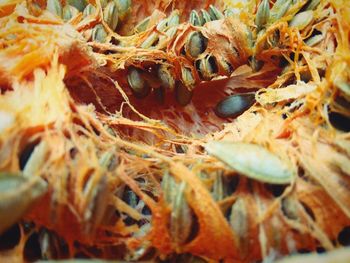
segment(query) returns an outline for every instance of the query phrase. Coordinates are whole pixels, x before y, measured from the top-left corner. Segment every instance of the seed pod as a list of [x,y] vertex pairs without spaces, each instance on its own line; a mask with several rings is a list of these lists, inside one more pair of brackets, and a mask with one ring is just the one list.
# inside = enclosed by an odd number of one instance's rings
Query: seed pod
[[191,101],[193,93],[192,89],[189,88],[184,85],[183,83],[179,82],[176,86],[175,93],[175,97],[177,101],[181,106],[185,106]]
[[255,100],[255,94],[253,93],[247,93],[243,94],[237,94],[230,96],[227,97],[221,101],[216,105],[215,111],[216,115],[222,118],[234,118],[240,115],[248,109],[254,104]]
[[196,10],[192,10],[190,14],[189,22],[193,25],[196,26],[202,26],[204,23],[203,19],[199,15],[197,11]]
[[293,178],[293,173],[289,168],[284,161],[263,147],[255,144],[230,142],[226,141],[211,141],[206,144],[205,148],[208,153],[225,163],[228,167],[249,178],[262,182],[273,184],[289,184]]
[[116,5],[118,11],[119,17],[119,18],[122,22],[130,12],[131,8],[131,0],[113,0],[113,1]]
[[198,66],[201,77],[205,80],[209,80],[212,79],[217,71],[217,67],[215,58],[212,56],[206,56],[208,57],[199,60],[198,62]]
[[150,17],[147,17],[144,19],[139,23],[135,26],[134,30],[137,34],[138,33],[145,31],[147,29],[150,19]]
[[103,16],[104,20],[113,31],[115,30],[118,24],[118,10],[115,1],[110,1],[112,2],[109,2],[103,11]]
[[85,9],[88,4],[87,0],[68,0],[68,4],[75,7],[77,9],[81,12]]
[[189,36],[185,45],[185,50],[188,55],[193,58],[197,57],[205,51],[207,47],[207,40],[203,35],[201,32],[193,31]]
[[88,4],[85,8],[83,12],[83,16],[86,17],[95,13],[96,11],[96,7],[91,4]]
[[289,24],[290,27],[296,27],[300,30],[302,30],[305,28],[312,22],[313,18],[313,11],[309,10],[310,11],[306,11],[296,14]]
[[208,22],[211,22],[211,18],[209,14],[206,10],[202,9],[201,10],[201,16],[203,21],[203,25]]
[[71,18],[76,16],[79,12],[76,8],[70,5],[65,5],[63,9],[63,19],[66,21],[70,20]]
[[211,5],[209,7],[209,13],[212,20],[219,20],[224,18],[224,16],[215,6]]
[[58,0],[49,0],[47,1],[47,5],[46,9],[57,16],[61,17],[62,19],[62,5],[60,1]]
[[26,177],[19,174],[0,173],[0,234],[7,230],[10,226],[16,223],[27,211],[32,205],[36,201],[47,192],[47,184],[44,180],[37,176],[31,175],[31,177]]
[[311,47],[312,47],[320,43],[324,38],[322,34],[318,34],[318,35],[313,36],[309,38],[305,41],[305,44]]
[[105,42],[107,37],[107,33],[104,28],[101,24],[99,24],[95,26],[92,31],[92,40],[98,42],[103,43]]
[[270,13],[269,0],[262,0],[258,8],[256,15],[255,22],[258,29],[259,30],[264,27],[267,22],[269,19]]
[[150,92],[150,88],[148,84],[142,77],[142,75],[141,70],[140,70],[136,68],[132,67],[130,68],[129,68],[127,77],[128,83],[130,87],[133,92],[134,96],[138,98],[142,98],[146,97],[149,93]]
[[163,64],[158,68],[158,78],[159,78],[161,82],[161,86],[165,88],[167,90],[173,90],[175,86],[175,80],[171,73],[170,74],[169,67]]
[[316,7],[320,4],[320,0],[309,0],[308,4],[306,5],[305,10],[312,10],[316,9]]

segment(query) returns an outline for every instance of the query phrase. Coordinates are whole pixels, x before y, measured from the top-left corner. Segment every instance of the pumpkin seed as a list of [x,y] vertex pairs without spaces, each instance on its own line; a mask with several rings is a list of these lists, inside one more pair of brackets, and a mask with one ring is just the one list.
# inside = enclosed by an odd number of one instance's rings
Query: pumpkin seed
[[293,174],[285,163],[275,155],[270,152],[261,146],[247,143],[238,143],[223,141],[211,141],[206,144],[205,149],[211,155],[217,158],[226,164],[232,169],[249,178],[259,181],[274,184],[287,184],[291,182],[293,177]]
[[310,11],[306,11],[296,14],[289,24],[290,27],[296,27],[300,30],[302,30],[305,28],[312,22],[313,18],[313,11],[309,10]]
[[185,106],[190,103],[191,100],[193,95],[193,91],[184,85],[183,83],[179,82],[176,86],[175,92],[175,96],[176,100],[181,106]]
[[96,7],[91,4],[88,4],[85,8],[83,12],[83,16],[86,17],[95,13],[96,11]]
[[193,89],[194,85],[195,85],[195,81],[193,77],[191,69],[184,67],[183,67],[181,71],[181,75],[183,83],[188,87],[191,89]]
[[202,26],[204,23],[203,19],[199,15],[197,11],[196,10],[192,10],[190,14],[189,22],[193,25],[196,26]]
[[263,65],[264,67],[264,62],[260,60],[257,60],[255,56],[253,56],[249,59],[249,63],[253,71],[253,72],[257,72],[262,69]]
[[217,67],[215,58],[212,56],[208,56],[205,58],[201,59],[197,61],[198,66],[201,77],[205,80],[209,80],[212,79],[217,71]]
[[215,6],[211,5],[209,7],[209,13],[212,20],[219,20],[224,18],[224,16]]
[[236,240],[240,249],[246,249],[249,241],[247,238],[248,233],[249,229],[248,213],[247,208],[242,198],[237,198],[237,199],[232,206],[231,209],[229,220],[230,225],[234,233],[234,236],[237,237]]
[[58,0],[47,0],[47,5],[46,9],[57,16],[62,17],[62,6],[60,1]]
[[223,177],[222,173],[217,173],[215,177],[214,183],[212,189],[212,195],[214,200],[217,201],[223,200],[225,196],[225,187],[223,179]]
[[255,94],[253,93],[246,93],[242,94],[237,94],[230,96],[227,97],[221,101],[216,105],[215,110],[216,115],[222,118],[234,118],[240,115],[248,109],[254,104],[255,100]]
[[306,40],[305,44],[311,47],[312,47],[320,43],[324,38],[322,34],[318,34],[316,35],[311,37]]
[[203,21],[203,25],[208,22],[211,22],[211,18],[210,15],[206,10],[202,9],[200,10],[201,14],[200,14]]
[[104,28],[101,24],[99,24],[95,26],[92,31],[92,40],[98,42],[102,43],[106,41],[107,35],[107,33]]
[[316,7],[320,4],[320,0],[309,0],[308,4],[306,5],[305,10],[312,10],[316,9]]
[[116,3],[116,1],[112,1],[110,2],[109,2],[103,11],[103,16],[104,20],[113,31],[117,28],[118,22],[118,9]]
[[149,93],[150,92],[150,88],[148,84],[142,77],[141,70],[140,70],[136,68],[132,67],[130,68],[129,68],[127,77],[128,83],[135,97],[142,98],[146,97]]
[[173,178],[173,177],[170,176],[169,172],[165,172],[165,173],[163,176],[161,184],[161,187],[163,191],[164,199],[170,205],[174,197],[175,193],[176,184]]
[[255,22],[258,29],[259,30],[264,27],[267,22],[268,22],[270,14],[269,0],[262,0],[258,8],[256,15]]
[[350,132],[350,117],[337,112],[329,112],[329,120],[333,127],[337,129],[338,130],[345,132]]
[[175,191],[175,195],[172,201],[172,205],[171,222],[170,230],[173,241],[177,244],[181,244],[185,243],[191,232],[192,221],[193,221],[190,207],[188,205],[185,196],[186,183],[182,181]]
[[20,174],[0,173],[0,234],[17,222],[27,211],[35,201],[45,194],[48,188],[47,184],[44,180],[39,177],[25,177]]
[[189,36],[185,45],[185,49],[187,54],[191,57],[193,58],[197,57],[205,51],[207,47],[207,40],[203,35],[201,32],[193,31]]
[[148,17],[147,17],[144,19],[139,23],[135,26],[134,30],[137,34],[138,33],[145,31],[147,28],[150,20],[150,16]]
[[171,73],[170,72],[169,67],[163,64],[158,68],[158,77],[160,80],[162,88],[163,87],[167,90],[174,90],[175,84],[175,80]]
[[[149,48],[155,43],[156,43],[159,38],[159,34],[156,32],[152,32],[141,45],[140,47],[145,49]],[[157,31],[161,31],[160,32],[164,31],[167,25],[167,21],[168,20],[164,19],[160,21],[156,27]]]
[[63,19],[66,21],[70,20],[71,18],[76,16],[79,12],[78,9],[77,9],[73,6],[69,5],[65,5],[63,9]]
[[228,8],[224,10],[224,16],[227,17],[234,17],[239,15],[240,13],[238,9],[236,8]]
[[292,0],[286,0],[288,1],[282,0],[277,0],[271,10],[270,14],[269,23],[273,23],[277,21],[282,17],[284,16],[284,15],[288,10],[292,3]]
[[68,0],[68,4],[75,7],[77,9],[81,12],[83,12],[83,11],[86,7],[88,5],[88,1],[86,0]]
[[119,18],[121,21],[125,20],[125,19],[130,12],[131,10],[131,0],[113,0],[113,1],[116,5],[118,12]]

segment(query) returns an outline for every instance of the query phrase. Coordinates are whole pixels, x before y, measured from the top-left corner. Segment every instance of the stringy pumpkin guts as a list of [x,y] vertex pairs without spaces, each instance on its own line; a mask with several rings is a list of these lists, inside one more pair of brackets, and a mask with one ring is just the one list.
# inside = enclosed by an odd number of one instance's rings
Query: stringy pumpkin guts
[[296,253],[327,251],[325,258],[347,258],[350,221],[350,139],[349,132],[350,106],[350,6],[346,0],[199,1],[77,0],[15,0],[0,4],[0,261],[15,262],[49,259],[93,258],[131,261],[200,262],[240,262],[275,261]]

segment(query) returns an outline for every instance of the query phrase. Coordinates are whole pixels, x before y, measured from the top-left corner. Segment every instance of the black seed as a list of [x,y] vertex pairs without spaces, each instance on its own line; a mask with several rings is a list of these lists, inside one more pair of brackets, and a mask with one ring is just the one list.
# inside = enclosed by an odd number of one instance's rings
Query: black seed
[[348,227],[344,227],[339,233],[338,236],[337,240],[338,239],[339,244],[341,244],[343,246],[350,246],[350,226],[346,226]]
[[26,243],[24,249],[24,259],[27,261],[32,262],[37,260],[41,258],[41,252],[39,240],[39,237],[37,233],[33,233],[29,238]]
[[350,132],[350,118],[339,113],[335,112],[330,112],[329,115],[329,120],[332,125],[335,128],[342,131],[346,132]]
[[247,93],[245,94],[237,94],[227,97],[221,101],[216,105],[215,110],[216,115],[222,118],[234,118],[240,115],[247,110],[254,104],[255,100],[255,94],[251,93]]
[[10,228],[0,235],[0,251],[4,250],[8,250],[13,248],[17,245],[20,240],[21,235],[20,230],[20,228],[18,224],[15,224]]

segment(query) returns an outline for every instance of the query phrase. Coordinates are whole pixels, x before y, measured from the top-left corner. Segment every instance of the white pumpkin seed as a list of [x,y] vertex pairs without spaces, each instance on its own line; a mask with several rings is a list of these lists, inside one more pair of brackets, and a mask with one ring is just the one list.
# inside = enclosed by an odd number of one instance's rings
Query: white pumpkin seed
[[291,182],[293,178],[293,174],[285,163],[275,155],[264,148],[258,145],[246,143],[238,143],[223,141],[211,141],[206,144],[205,149],[211,155],[217,158],[226,164],[231,168],[241,174],[258,181],[274,184],[287,184]]
[[293,27],[297,27],[299,30],[303,30],[305,28],[312,22],[313,18],[313,11],[309,10],[310,11],[306,11],[296,14],[292,20],[290,21],[289,26]]

